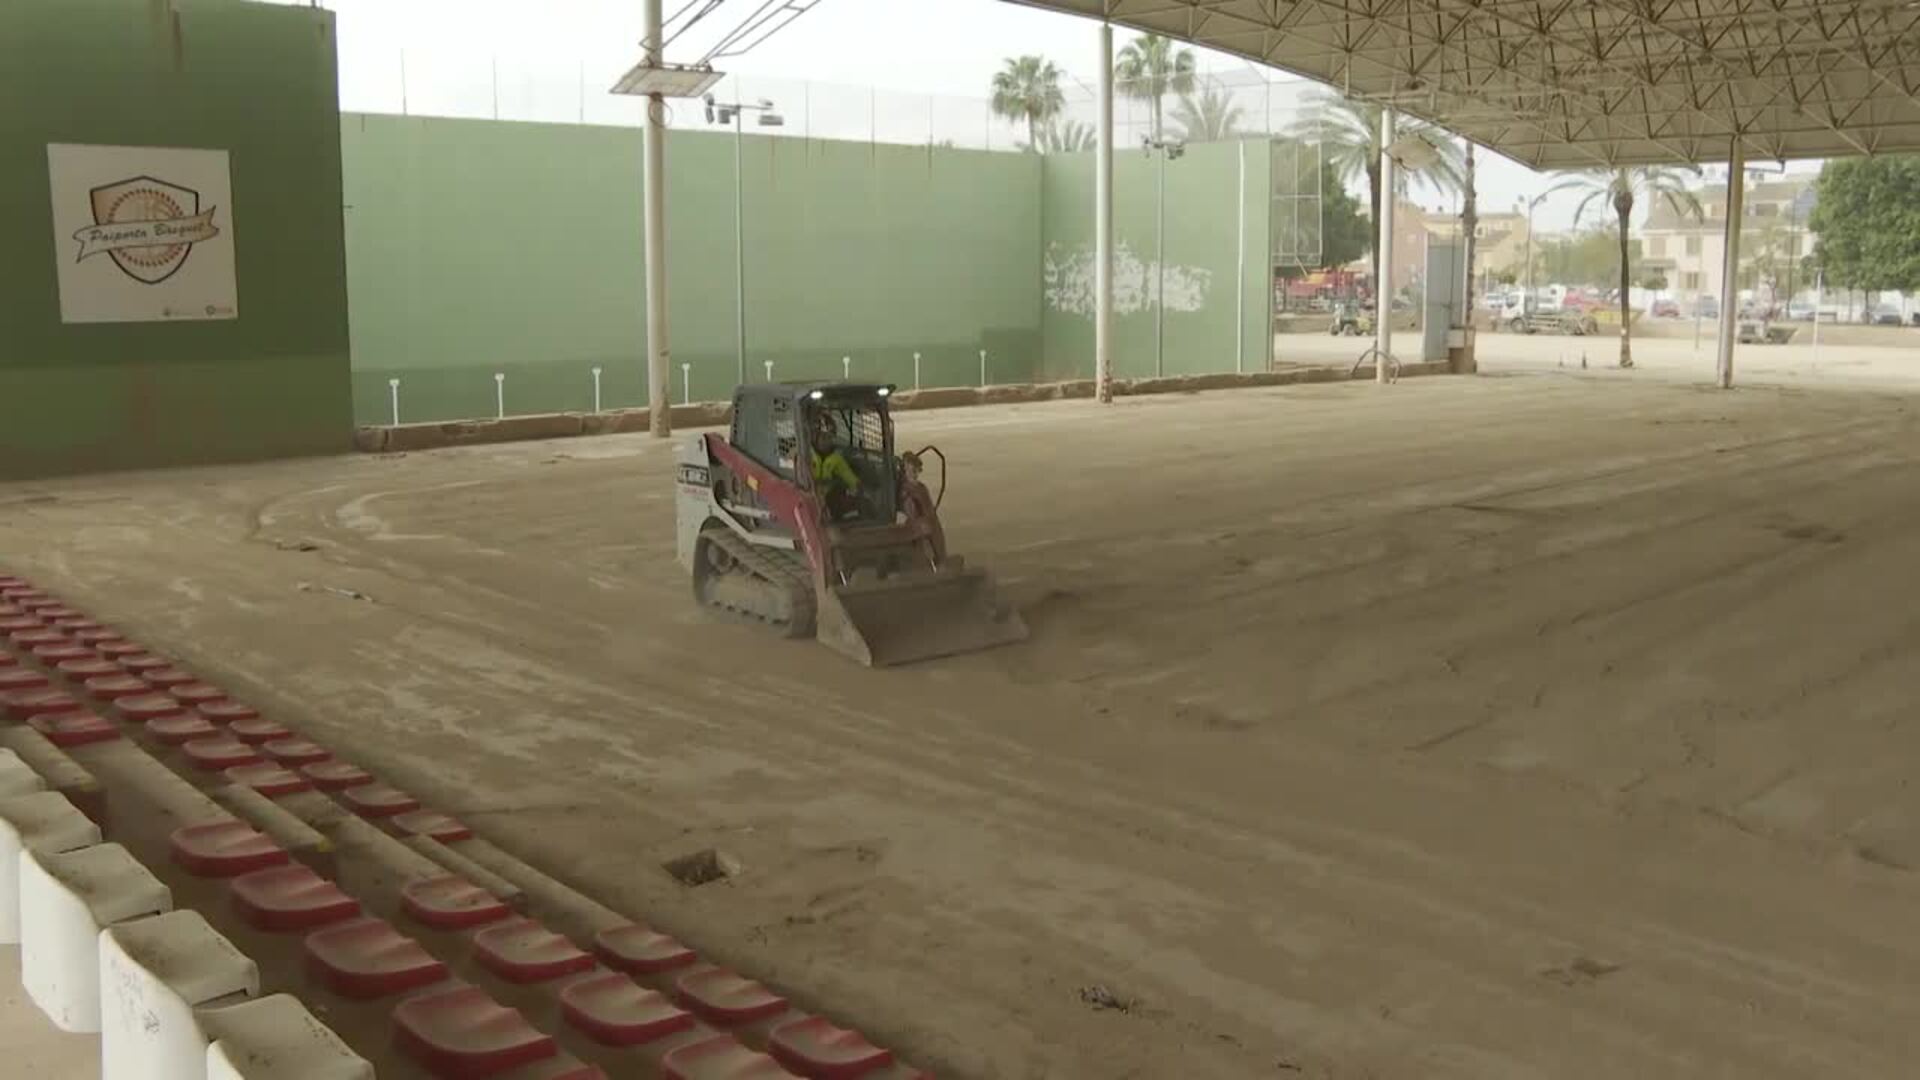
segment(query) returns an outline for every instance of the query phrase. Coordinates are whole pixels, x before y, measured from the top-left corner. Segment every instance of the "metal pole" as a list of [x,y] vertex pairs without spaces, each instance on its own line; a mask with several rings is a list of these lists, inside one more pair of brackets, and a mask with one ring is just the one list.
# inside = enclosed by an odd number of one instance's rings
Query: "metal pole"
[[1819,269],[1812,276],[1812,361],[1820,364],[1820,308],[1826,304],[1826,271]]
[[1717,366],[1717,381],[1720,388],[1728,389],[1732,387],[1734,352],[1737,334],[1736,286],[1739,266],[1739,248],[1744,198],[1744,146],[1736,134],[1732,140],[1729,161],[1724,256]]
[[1164,241],[1165,237],[1165,170],[1167,158],[1166,147],[1161,144],[1154,149],[1157,156],[1156,183],[1156,277],[1154,301],[1156,346],[1155,357],[1155,377],[1164,377],[1165,263]]
[[1112,403],[1112,362],[1114,239],[1112,194],[1114,134],[1113,33],[1111,23],[1101,23],[1099,30],[1098,82],[1099,114],[1095,174],[1096,234],[1095,361],[1096,397],[1099,403]]
[[736,338],[738,373],[738,383],[744,385],[747,381],[747,337],[745,303],[744,236],[744,177],[742,161],[742,110],[736,108],[734,115],[735,134],[734,157],[736,188],[735,210],[736,254]]
[[[670,351],[667,325],[664,192],[664,136],[665,104],[659,93],[647,97],[643,147],[644,167],[645,288],[648,396],[651,434],[661,439],[671,434],[670,403]],[[663,0],[644,0],[645,63],[655,66],[663,64]]]
[[1236,373],[1245,373],[1245,342],[1244,337],[1246,286],[1246,141],[1241,139],[1238,146],[1237,261],[1236,292]]
[[1536,198],[1528,201],[1526,252],[1525,294],[1522,299],[1522,315],[1526,315],[1535,286],[1533,250],[1534,213],[1540,199]]
[[1392,333],[1391,319],[1392,309],[1393,251],[1395,207],[1395,163],[1388,151],[1394,140],[1396,128],[1395,111],[1386,107],[1381,113],[1381,210],[1377,246],[1381,280],[1376,282],[1376,384],[1384,386],[1389,382]]

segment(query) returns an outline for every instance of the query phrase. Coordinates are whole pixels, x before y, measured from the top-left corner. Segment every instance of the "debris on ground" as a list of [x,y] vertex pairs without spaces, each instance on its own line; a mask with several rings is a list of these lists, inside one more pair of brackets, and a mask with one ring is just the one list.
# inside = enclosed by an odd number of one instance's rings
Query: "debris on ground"
[[299,552],[306,553],[320,550],[320,545],[310,540],[278,540],[274,542],[275,548],[282,551]]
[[666,861],[662,866],[674,879],[687,886],[694,887],[734,877],[741,873],[744,867],[738,859],[716,848],[707,848]]
[[1132,1012],[1138,1007],[1139,1003],[1136,999],[1119,995],[1106,987],[1098,984],[1080,987],[1079,996],[1082,1001],[1095,1009],[1117,1011],[1125,1013]]
[[295,585],[298,590],[304,592],[324,592],[354,600],[372,602],[372,597],[360,591],[346,588],[302,582]]

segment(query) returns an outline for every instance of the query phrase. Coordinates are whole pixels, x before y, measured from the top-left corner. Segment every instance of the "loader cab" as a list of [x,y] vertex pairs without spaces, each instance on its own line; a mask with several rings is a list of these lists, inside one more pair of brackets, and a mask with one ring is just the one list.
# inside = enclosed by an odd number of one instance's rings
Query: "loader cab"
[[731,443],[749,457],[805,490],[813,489],[810,436],[819,425],[831,430],[834,444],[861,479],[859,523],[891,524],[894,520],[896,493],[891,421],[886,402],[891,386],[836,383],[802,384],[758,384],[737,389],[731,433]]

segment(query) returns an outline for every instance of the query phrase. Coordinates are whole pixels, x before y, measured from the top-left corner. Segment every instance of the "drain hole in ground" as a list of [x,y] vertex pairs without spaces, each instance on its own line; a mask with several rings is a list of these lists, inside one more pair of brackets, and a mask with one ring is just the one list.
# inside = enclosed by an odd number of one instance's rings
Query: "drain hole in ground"
[[737,860],[717,849],[708,848],[675,858],[662,864],[663,868],[681,884],[692,887],[730,878],[740,873],[740,865]]

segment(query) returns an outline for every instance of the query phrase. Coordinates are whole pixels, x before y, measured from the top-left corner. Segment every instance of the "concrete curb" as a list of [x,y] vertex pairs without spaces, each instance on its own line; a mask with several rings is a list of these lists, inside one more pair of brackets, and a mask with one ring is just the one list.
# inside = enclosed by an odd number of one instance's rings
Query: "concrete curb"
[[[355,432],[355,448],[366,453],[395,453],[451,447],[648,431],[651,417],[643,408],[591,414],[561,413],[463,421],[360,427]],[[1228,373],[1113,380],[1114,395],[1121,397],[1372,379],[1371,367],[1353,373],[1345,368],[1303,368],[1291,370],[1242,374]],[[902,390],[893,397],[894,409],[904,411],[1093,398],[1095,385],[1091,379],[1062,382]],[[674,406],[669,412],[674,429],[721,426],[727,422],[731,409],[726,401]],[[1447,361],[1404,364],[1400,371],[1402,378],[1452,373]]]

